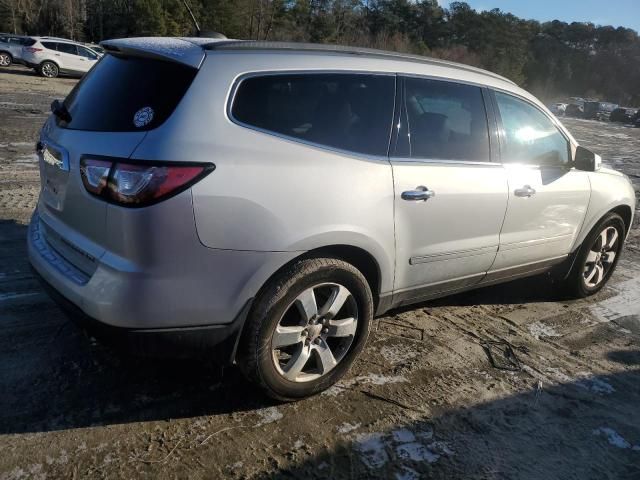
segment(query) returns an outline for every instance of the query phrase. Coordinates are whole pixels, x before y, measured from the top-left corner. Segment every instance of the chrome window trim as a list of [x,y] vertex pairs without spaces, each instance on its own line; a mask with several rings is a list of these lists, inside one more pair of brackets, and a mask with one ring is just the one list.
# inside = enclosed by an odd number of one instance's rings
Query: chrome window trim
[[467,160],[434,159],[432,158],[418,158],[396,157],[390,157],[390,162],[403,163],[410,163],[431,164],[429,165],[438,164],[445,166],[463,165],[472,166],[502,167],[504,165],[500,162],[491,162]]
[[389,159],[388,155],[391,138],[391,131],[393,128],[393,119],[396,107],[395,102],[395,84],[392,92],[394,104],[389,123],[389,136],[387,144],[387,155],[379,155],[367,154],[351,150],[342,149],[309,141],[295,137],[254,126],[241,121],[234,117],[232,110],[239,87],[243,81],[249,78],[272,76],[316,74],[334,74],[380,76],[393,77],[396,84],[398,82],[396,72],[379,72],[358,70],[354,71],[350,70],[320,69],[316,70],[312,69],[304,69],[302,70],[275,70],[255,71],[242,74],[236,77],[233,82],[227,97],[225,113],[229,121],[239,126],[284,140],[338,154],[350,156],[361,159],[377,161],[383,161],[388,163]]

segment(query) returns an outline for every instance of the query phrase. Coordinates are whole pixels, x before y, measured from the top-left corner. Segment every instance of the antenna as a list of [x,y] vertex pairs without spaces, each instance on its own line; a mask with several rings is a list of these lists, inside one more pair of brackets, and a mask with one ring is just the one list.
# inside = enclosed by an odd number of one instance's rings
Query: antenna
[[201,31],[198,23],[190,7],[187,2],[187,0],[183,0],[183,3],[189,14],[190,15],[196,30],[196,34],[199,38],[201,35]]

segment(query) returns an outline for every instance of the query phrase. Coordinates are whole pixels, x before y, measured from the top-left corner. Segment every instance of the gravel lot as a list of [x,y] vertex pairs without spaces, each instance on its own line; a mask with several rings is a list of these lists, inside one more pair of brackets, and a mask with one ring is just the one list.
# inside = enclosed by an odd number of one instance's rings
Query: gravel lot
[[[543,276],[397,310],[378,320],[368,347],[347,378],[323,395],[293,404],[278,405],[266,400],[245,383],[235,369],[221,371],[197,362],[146,361],[114,355],[74,327],[42,291],[29,271],[25,245],[26,224],[36,203],[39,184],[34,142],[52,99],[63,97],[76,82],[71,79],[43,80],[20,66],[0,71],[0,337],[0,479],[45,478],[133,478],[359,478],[632,479],[640,479],[640,230],[637,222],[611,285],[590,300],[562,301]],[[640,191],[640,130],[611,124],[566,119],[567,126],[583,144],[602,154],[608,163],[628,174]],[[512,343],[523,368],[511,371],[492,368],[482,343],[501,339]]]

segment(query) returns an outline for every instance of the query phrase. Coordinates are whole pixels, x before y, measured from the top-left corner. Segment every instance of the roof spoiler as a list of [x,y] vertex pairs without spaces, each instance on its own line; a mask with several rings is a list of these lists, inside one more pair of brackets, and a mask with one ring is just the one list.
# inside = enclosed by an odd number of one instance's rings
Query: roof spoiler
[[[106,52],[115,55],[130,56],[144,58],[151,58],[183,64],[197,69],[200,67],[205,56],[205,52],[200,43],[205,39],[197,38],[198,42],[191,41],[191,39],[183,38],[155,37],[140,37],[134,38],[107,40],[100,43]],[[212,39],[209,41],[216,41]]]

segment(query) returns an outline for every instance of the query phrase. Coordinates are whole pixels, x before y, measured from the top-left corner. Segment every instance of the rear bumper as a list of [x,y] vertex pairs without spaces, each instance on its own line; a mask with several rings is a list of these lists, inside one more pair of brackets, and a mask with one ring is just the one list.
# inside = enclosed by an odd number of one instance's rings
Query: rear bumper
[[33,267],[32,270],[48,294],[60,307],[72,321],[91,335],[112,348],[141,357],[182,358],[204,357],[221,365],[225,365],[233,363],[242,328],[252,302],[248,300],[232,323],[224,325],[212,325],[192,327],[145,329],[126,328],[109,325],[87,315],[76,305],[66,298],[42,277]]

